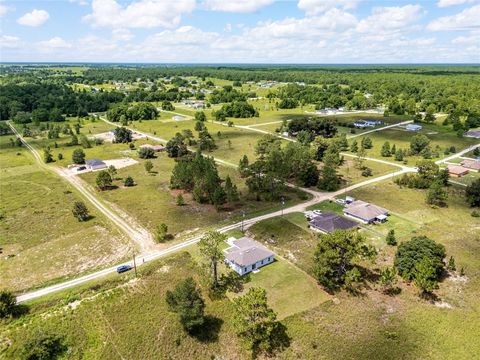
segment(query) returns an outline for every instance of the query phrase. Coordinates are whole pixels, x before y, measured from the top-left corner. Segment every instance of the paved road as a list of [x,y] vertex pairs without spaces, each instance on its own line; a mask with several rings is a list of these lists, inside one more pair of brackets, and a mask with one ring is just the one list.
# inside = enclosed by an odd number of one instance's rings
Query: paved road
[[402,125],[406,125],[413,122],[413,120],[408,120],[410,121],[406,121],[395,124],[390,125],[378,128],[373,129],[362,133],[352,135],[347,137],[349,139],[350,139],[368,134],[379,131],[384,130],[390,128],[397,127]]
[[467,148],[462,150],[459,152],[440,160],[436,161],[436,164],[441,164],[449,161],[458,157],[460,157],[466,153],[467,153],[474,150],[475,148],[479,148],[480,147],[480,143],[476,144],[475,144]]
[[[407,172],[415,172],[414,168],[403,167],[400,171],[367,180],[332,193],[320,192],[309,189],[303,189],[313,195],[312,199],[300,204],[281,210],[259,216],[240,222],[222,227],[216,230],[221,232],[225,232],[232,229],[249,226],[260,221],[290,213],[305,211],[306,208],[321,201],[330,199],[348,192],[357,188],[379,182]],[[17,302],[23,302],[62,290],[70,288],[115,272],[119,265],[111,267],[61,283],[23,294],[17,297]],[[196,243],[200,240],[202,235],[199,235],[188,240],[165,249],[150,252],[139,256],[138,266],[183,249]],[[35,157],[42,163],[40,155],[22,138],[14,128],[15,133],[34,154]],[[480,145],[477,144],[441,161],[450,160],[472,150]],[[132,266],[132,261],[124,263]],[[149,138],[156,138],[146,134]],[[165,141],[161,138],[160,142]]]
[[76,176],[72,176],[69,172],[62,168],[54,166],[46,166],[41,156],[36,149],[27,142],[10,122],[7,123],[15,134],[22,142],[26,148],[30,150],[38,164],[43,168],[49,171],[52,171],[65,179],[71,184],[93,205],[109,219],[135,243],[138,245],[141,252],[150,251],[154,248],[155,244],[152,236],[149,231],[137,223],[133,224],[131,221],[128,223],[105,204],[100,201],[95,193],[90,190],[88,185],[83,180]]

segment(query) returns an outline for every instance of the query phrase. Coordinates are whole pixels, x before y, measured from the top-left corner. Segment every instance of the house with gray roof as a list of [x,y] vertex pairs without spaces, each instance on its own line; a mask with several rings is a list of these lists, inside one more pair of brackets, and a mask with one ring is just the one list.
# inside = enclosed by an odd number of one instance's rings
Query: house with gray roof
[[309,227],[313,230],[325,233],[331,233],[337,230],[346,230],[353,229],[358,227],[358,223],[355,221],[346,218],[334,213],[330,212],[326,212],[315,216],[309,223]]
[[90,159],[92,160],[87,160],[85,163],[86,167],[91,170],[97,170],[107,168],[107,167],[106,163],[100,160],[96,159]]
[[379,206],[359,200],[356,200],[351,203],[346,205],[343,211],[345,215],[351,217],[364,223],[369,224],[377,221],[382,222],[386,220],[388,215],[388,210]]
[[239,239],[230,238],[226,241],[232,246],[225,250],[225,263],[240,275],[244,275],[257,269],[273,262],[275,255],[274,253],[261,244],[248,237],[243,237]]

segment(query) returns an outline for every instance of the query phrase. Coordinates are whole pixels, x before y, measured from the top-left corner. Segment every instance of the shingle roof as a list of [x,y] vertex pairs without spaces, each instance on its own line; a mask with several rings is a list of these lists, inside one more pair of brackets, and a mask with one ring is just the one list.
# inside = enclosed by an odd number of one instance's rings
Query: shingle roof
[[247,237],[243,237],[233,242],[233,247],[227,249],[227,253],[226,258],[230,261],[235,263],[240,266],[246,266],[254,264],[264,259],[275,255],[274,253],[259,243]]
[[331,212],[326,212],[319,215],[314,218],[309,224],[313,227],[325,232],[332,232],[336,230],[346,230],[354,228],[358,226],[357,222],[350,220]]
[[468,173],[469,170],[461,166],[457,165],[450,165],[449,163],[448,168],[448,172],[455,175],[462,175]]
[[86,165],[91,166],[99,166],[103,165],[107,166],[106,165],[103,161],[96,159],[92,159],[90,160],[86,160]]
[[466,159],[462,161],[461,164],[463,167],[475,170],[480,170],[480,160],[468,159]]
[[379,206],[359,200],[358,200],[346,205],[344,213],[367,221],[371,221],[380,215],[388,214],[388,210]]

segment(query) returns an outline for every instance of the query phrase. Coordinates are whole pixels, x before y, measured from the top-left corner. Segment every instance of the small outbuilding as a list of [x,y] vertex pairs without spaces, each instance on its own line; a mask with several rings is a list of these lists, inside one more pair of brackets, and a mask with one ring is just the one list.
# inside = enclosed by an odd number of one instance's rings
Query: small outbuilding
[[334,213],[330,212],[326,212],[321,214],[314,217],[309,223],[309,227],[313,230],[325,233],[331,233],[337,230],[346,230],[353,229],[358,227],[358,223]]
[[409,124],[406,126],[406,130],[410,131],[414,131],[414,132],[422,130],[422,126],[417,124]]
[[144,144],[139,147],[141,148],[148,148],[154,150],[156,152],[160,152],[165,150],[165,146],[161,145],[154,145],[148,144]]
[[388,210],[379,206],[359,200],[355,200],[349,204],[346,204],[344,211],[344,215],[351,217],[362,222],[362,223],[369,224],[375,222],[382,222],[386,220],[388,216]]
[[471,130],[464,133],[465,138],[466,137],[470,137],[473,138],[480,139],[480,129],[475,129],[477,130]]
[[92,170],[98,170],[107,168],[107,167],[106,163],[100,160],[96,159],[91,159],[93,160],[87,160],[85,163],[87,169]]
[[275,254],[264,246],[263,245],[248,237],[243,237],[239,239],[230,238],[227,242],[232,246],[225,250],[225,263],[240,275],[244,275],[266,265],[271,264],[274,260]]
[[448,165],[448,172],[450,176],[455,177],[461,177],[466,175],[469,173],[469,169],[466,168],[462,166],[456,165]]

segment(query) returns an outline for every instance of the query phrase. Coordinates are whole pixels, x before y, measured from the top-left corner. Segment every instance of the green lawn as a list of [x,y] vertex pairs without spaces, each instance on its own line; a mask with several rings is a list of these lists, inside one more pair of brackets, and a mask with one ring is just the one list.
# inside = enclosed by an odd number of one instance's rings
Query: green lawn
[[9,136],[0,136],[0,209],[2,216],[0,223],[0,246],[3,252],[0,258],[0,288],[7,288],[17,291],[40,285],[44,282],[69,275],[77,274],[84,271],[116,262],[123,258],[128,253],[128,240],[118,231],[99,213],[85,201],[93,218],[81,224],[70,212],[74,202],[83,199],[70,185],[52,172],[46,171],[35,163],[31,154],[25,148],[9,148]]

